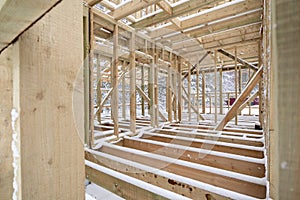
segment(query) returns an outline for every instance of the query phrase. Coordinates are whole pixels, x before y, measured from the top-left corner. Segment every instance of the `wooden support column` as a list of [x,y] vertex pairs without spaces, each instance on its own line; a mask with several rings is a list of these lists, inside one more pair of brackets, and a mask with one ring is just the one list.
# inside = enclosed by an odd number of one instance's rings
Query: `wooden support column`
[[[270,136],[274,142],[271,154],[275,162],[271,166],[274,178],[271,183],[272,189],[278,192],[278,197],[271,197],[274,199],[298,199],[300,195],[299,175],[300,171],[299,163],[300,158],[299,154],[300,150],[300,125],[299,127],[300,117],[299,113],[300,107],[300,82],[299,78],[300,72],[300,58],[299,54],[300,48],[300,42],[299,38],[300,32],[300,26],[299,22],[300,16],[300,1],[292,1],[286,2],[282,0],[270,1],[273,5],[272,12],[274,19],[273,25],[277,27],[272,29],[273,33],[272,56],[274,60],[271,69],[274,74],[272,84],[274,88],[274,103],[271,114],[276,119],[272,123]],[[278,172],[279,177],[276,176]],[[284,10],[282,7],[284,4]]]
[[158,64],[159,53],[157,47],[156,49],[156,45],[154,45],[154,55],[153,59],[154,63],[154,107],[155,125],[157,128],[159,124],[159,120],[158,118],[159,114],[158,110],[159,108],[158,95],[159,89],[158,80],[159,76],[158,71],[158,67],[157,62]]
[[188,66],[188,94],[187,96],[189,100],[188,103],[188,118],[190,122],[191,120],[191,70],[190,72],[191,65],[189,61]]
[[[141,88],[143,92],[145,89],[145,77],[144,66],[142,63],[141,68]],[[145,116],[145,101],[142,97],[141,102],[141,106],[142,116]]]
[[[167,104],[168,120],[170,122],[172,122],[172,86],[171,88],[172,82],[172,72],[171,65],[168,65],[168,69],[167,82]],[[171,64],[172,62],[172,54],[170,51],[169,60]]]
[[130,78],[130,130],[134,135],[136,132],[136,73],[135,54],[135,32],[133,32],[131,33],[130,44],[130,66],[129,70]]
[[[238,71],[237,60],[237,48],[236,46],[234,50],[235,56],[235,61],[234,59],[235,63],[235,101],[237,100],[238,94],[238,73],[237,69]],[[239,124],[238,123],[238,119],[237,114],[236,112],[235,121],[235,125]]]
[[[100,108],[100,104],[102,99],[102,93],[101,88],[102,88],[101,71],[101,66],[100,61],[101,63],[100,56],[98,53],[96,56],[97,58],[97,62],[96,60],[97,64],[97,104],[98,108]],[[101,112],[103,111],[99,110],[101,111],[97,113],[97,119],[100,125],[101,123]]]
[[83,54],[84,61],[83,66],[84,88],[84,136],[85,144],[86,144],[90,147],[91,147],[90,134],[90,116],[89,118],[90,112],[89,89],[89,79],[90,75],[89,64],[89,18],[89,9],[86,7],[84,7],[83,18],[83,47],[84,45]]
[[89,145],[91,148],[94,144],[94,34],[93,17],[93,13],[91,9],[89,9]]
[[[126,78],[127,77],[123,76],[122,81],[122,118],[125,119],[126,119]],[[122,68],[122,73],[125,73],[125,69],[126,61],[122,61],[122,65],[121,70]],[[117,88],[116,88],[117,90],[119,89]]]
[[[155,90],[154,88],[155,70],[154,57],[151,61],[150,67],[149,80],[149,84],[148,88],[150,101],[150,108],[151,126],[154,127],[155,127],[155,107],[154,109],[155,103]],[[154,46],[155,45],[151,44],[151,50],[154,55]]]
[[[199,114],[199,69],[197,65],[196,70],[196,105],[197,111]],[[197,113],[197,124],[199,121],[199,116]]]
[[177,105],[178,91],[176,86],[177,84],[177,55],[175,54],[174,53],[173,58],[172,65],[173,63],[172,77],[172,87],[173,85],[172,90],[173,94],[172,96],[173,98],[172,103],[174,114],[174,120],[177,121],[178,121],[177,109]]
[[218,110],[217,95],[217,51],[215,51],[214,54],[214,65],[215,63],[214,72],[214,111],[215,109],[214,116],[214,120],[216,124],[217,122],[217,116]]
[[113,55],[112,74],[112,87],[114,88],[112,92],[111,102],[111,106],[112,118],[114,125],[114,135],[118,137],[119,137],[118,132],[119,127],[118,124],[118,81],[118,77],[119,53],[119,46],[118,41],[119,33],[119,29],[118,25],[115,25],[115,28],[113,34]]
[[66,0],[60,3],[22,34],[7,48],[0,55],[0,121],[0,144],[1,148],[0,159],[0,199],[7,199],[62,199],[84,199],[84,154],[83,150],[84,144],[84,116],[83,71],[81,67],[83,63],[83,34],[82,1]]
[[[262,95],[263,89],[264,91],[262,80],[259,84],[259,96],[258,94],[259,98],[259,120],[261,127],[263,124],[263,112],[262,99],[263,99]],[[262,47],[261,43],[258,43],[258,47],[259,61],[259,66],[263,65],[262,64]]]
[[182,83],[181,72],[183,59],[178,57],[177,56],[178,62],[178,75],[177,79],[178,83],[178,121],[181,122],[182,120]]
[[219,79],[219,92],[220,108],[220,114],[223,114],[223,77],[222,66],[219,71],[220,78]]
[[205,75],[205,71],[202,71],[202,113],[205,114],[206,112],[206,86]]

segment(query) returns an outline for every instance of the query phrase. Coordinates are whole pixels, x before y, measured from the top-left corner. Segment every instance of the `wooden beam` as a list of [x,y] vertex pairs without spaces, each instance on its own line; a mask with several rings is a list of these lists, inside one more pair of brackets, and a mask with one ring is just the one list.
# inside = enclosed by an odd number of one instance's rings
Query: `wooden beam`
[[206,76],[204,71],[202,71],[202,113],[205,114],[206,112]]
[[13,43],[20,35],[31,27],[47,13],[49,12],[63,0],[51,0],[46,2],[42,0],[19,1],[17,0],[3,0],[0,5],[0,53],[9,45]]
[[[191,70],[190,72],[191,65],[192,64],[188,63],[188,88],[187,95],[187,99],[191,99]],[[188,101],[188,120],[191,121],[191,103],[192,102]]]
[[181,122],[182,120],[182,97],[181,99],[182,93],[182,78],[181,73],[183,62],[182,64],[183,60],[184,59],[177,57],[178,61],[178,66],[177,71],[178,69],[177,77],[178,75],[177,79],[178,83],[178,97],[179,95],[178,100],[178,121]]
[[157,3],[157,5],[167,13],[170,15],[174,14],[173,13],[173,10],[171,6],[168,2],[169,1],[163,0]]
[[259,91],[257,91],[257,92],[250,96],[240,107],[238,111],[239,112],[240,112],[250,103],[254,100],[255,100],[255,98],[259,95]]
[[[167,92],[166,90],[167,94],[166,93],[167,97],[167,105],[168,121],[171,122],[172,122],[173,119],[172,114],[172,105],[171,101],[172,97],[171,99],[172,93],[172,68],[171,64],[169,66],[168,64],[167,75]],[[169,53],[169,62],[171,63],[172,61],[172,53]]]
[[179,4],[174,7],[173,8],[173,14],[171,15],[165,12],[161,12],[154,15],[147,16],[147,17],[132,24],[133,27],[136,28],[142,28],[150,26],[161,22],[178,16],[183,15],[188,12],[191,12],[195,10],[199,9],[208,5],[211,4],[220,2],[220,0],[190,0]]
[[[97,84],[96,88],[97,90],[97,104],[99,108],[100,106],[100,104],[102,100],[102,89],[101,91],[102,86],[101,71],[101,63],[100,56],[98,53],[96,56],[97,60],[96,58],[97,72],[97,82],[96,80]],[[100,125],[101,123],[101,113],[100,111],[97,115],[97,119]]]
[[[186,99],[188,98],[186,97],[182,94],[183,99],[190,104],[192,109],[198,116],[198,118],[201,118],[199,119],[204,120],[203,116],[198,112],[196,107],[192,104],[191,105],[190,99]],[[184,87],[182,88],[185,94],[187,95],[187,92]]]
[[[238,62],[250,68],[255,71],[259,70],[258,69],[257,67],[250,63],[249,63],[246,61],[238,57],[236,57],[237,61]],[[233,55],[230,53],[222,49],[219,49],[218,52],[222,53],[224,55],[234,60],[235,60],[235,55]]]
[[[148,102],[149,105],[151,101],[150,99],[144,92],[140,87],[136,86],[137,92],[140,94],[142,98]],[[159,114],[159,115],[163,121],[168,121],[165,116],[164,116],[160,110],[158,110]]]
[[[185,19],[180,21],[181,25],[179,30],[183,30],[203,24],[208,24],[211,22],[233,16],[254,9],[261,7],[261,3],[255,0],[248,0],[246,1],[237,1],[231,2],[217,6],[199,13],[193,17]],[[150,35],[153,38],[161,37],[165,35],[170,33],[175,30],[178,30],[178,26],[177,26],[173,24],[166,25],[164,25],[164,27],[165,31],[163,32],[161,28],[158,28],[151,32]]]
[[129,70],[130,80],[130,130],[134,135],[136,132],[136,67],[135,60],[136,62],[135,55],[135,44],[136,40],[135,39],[135,32],[132,32],[132,34],[130,40],[130,66]]
[[263,67],[260,67],[259,69],[252,78],[243,91],[235,101],[231,108],[230,109],[220,123],[216,126],[215,130],[219,130],[218,131],[222,130],[231,119],[237,114],[238,110],[240,107],[244,102],[254,88],[259,82],[261,79],[262,74],[263,70]]
[[[124,75],[121,80],[122,82],[122,118],[125,119],[126,119],[126,79]],[[125,64],[126,64],[124,60],[122,63],[122,68],[121,66],[122,72],[123,73],[125,73]]]
[[214,70],[214,120],[216,124],[217,122],[217,116],[218,110],[217,95],[217,67],[218,63],[217,56],[217,51],[215,51],[214,54],[214,65],[215,63]]
[[[190,69],[190,73],[193,74],[193,71],[197,68],[197,64],[201,64],[202,62],[211,52],[207,51],[201,58],[198,62],[199,63],[197,63]],[[183,80],[188,76],[189,72],[186,72],[183,77],[182,80]]]
[[162,0],[159,0],[143,1],[139,0],[132,0],[127,3],[116,9],[112,12],[112,15],[115,20],[119,20],[132,14],[144,8],[154,4],[160,1]]
[[87,0],[88,5],[92,7],[97,4],[101,2],[102,1],[104,0]]
[[[113,88],[118,88],[118,81],[117,77],[118,73],[119,57],[119,29],[118,25],[115,25],[115,28],[113,34],[113,62],[111,71],[112,73],[112,84]],[[118,89],[114,89],[113,91],[112,89],[111,108],[112,118],[114,125],[114,135],[118,137],[119,137],[118,128],[119,130],[118,121],[119,116],[118,113],[118,91],[119,93]]]

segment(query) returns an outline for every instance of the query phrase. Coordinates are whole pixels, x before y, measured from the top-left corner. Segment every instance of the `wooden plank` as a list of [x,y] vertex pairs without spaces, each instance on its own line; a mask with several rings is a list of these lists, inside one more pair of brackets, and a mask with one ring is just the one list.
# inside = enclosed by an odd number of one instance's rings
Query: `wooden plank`
[[217,51],[228,57],[234,60],[236,59],[237,61],[238,62],[250,68],[255,71],[259,70],[258,69],[257,67],[250,63],[238,57],[235,58],[235,55],[233,55],[226,51],[222,49],[220,49]]
[[[168,72],[167,77],[167,92],[166,90],[167,94],[166,93],[167,97],[167,105],[168,121],[171,122],[172,122],[173,119],[172,114],[172,105],[171,101],[172,91],[172,80],[171,82],[172,78],[171,79],[172,75],[172,70],[171,65],[172,64],[168,65],[167,74]],[[169,53],[169,61],[171,64],[172,58],[172,53]]]
[[64,0],[34,25],[20,36],[19,41],[19,50],[20,56],[18,68],[19,70],[19,83],[15,82],[19,92],[16,97],[19,95],[20,101],[20,120],[21,149],[20,153],[21,157],[21,167],[22,171],[21,178],[22,185],[21,186],[22,199],[84,199],[84,169],[83,134],[84,130],[83,123],[83,96],[82,73],[81,68],[83,60],[82,9],[82,1]]
[[[201,120],[204,120],[203,116],[198,112],[197,113],[197,108],[192,104],[191,104],[190,99],[186,99],[188,98],[186,97],[182,94],[182,98],[187,102],[190,104],[192,109],[198,116]],[[182,87],[183,90],[186,95],[187,95],[187,93],[184,87]]]
[[[142,151],[165,156],[194,163],[205,165],[217,168],[226,170],[240,173],[253,176],[262,177],[264,176],[264,164],[261,164],[249,161],[242,160],[238,159],[234,159],[224,156],[218,156],[213,152],[202,157],[204,150],[200,155],[201,150],[197,148],[189,147],[175,148],[178,147],[174,144],[158,142],[152,142],[151,140],[139,139],[140,140],[134,139],[128,139],[128,138],[124,140],[123,145],[124,147],[131,148]],[[199,160],[199,154],[201,157]]]
[[[101,70],[101,66],[100,62],[101,64],[100,56],[98,53],[96,56],[97,60],[96,58],[97,72],[97,87],[96,85],[97,93],[97,106],[100,107],[100,104],[102,100],[102,87]],[[101,113],[100,111],[97,115],[97,119],[100,125],[101,123]]]
[[250,103],[254,100],[255,100],[255,98],[259,95],[259,91],[257,91],[257,92],[250,96],[240,107],[238,111],[239,112],[241,112],[249,103],[249,107],[250,107]]
[[[299,67],[300,63],[299,50],[299,36],[300,32],[299,25],[300,1],[292,1],[286,4],[281,0],[274,0],[271,5],[273,5],[272,10],[274,9],[275,14],[273,23],[277,25],[278,28],[267,31],[274,31],[274,38],[271,47],[273,51],[274,82],[275,97],[273,114],[276,116],[274,123],[274,132],[274,137],[278,137],[278,144],[275,143],[273,156],[277,156],[274,154],[279,154],[276,164],[279,170],[278,189],[278,199],[297,199],[300,194],[299,181],[298,177],[295,175],[300,173],[299,162],[299,143],[300,139],[299,136],[300,130],[299,121],[299,103],[300,99],[299,80]],[[270,22],[266,24],[267,28],[272,23]],[[267,40],[270,40],[269,35],[266,35]],[[267,10],[268,16],[270,11]],[[285,5],[283,8],[279,6]]]
[[142,28],[150,26],[161,22],[178,16],[183,15],[188,12],[191,12],[195,10],[199,9],[208,5],[211,4],[220,2],[220,0],[190,0],[179,4],[174,7],[173,6],[173,11],[172,15],[169,15],[169,14],[165,12],[161,12],[154,15],[147,16],[147,17],[132,24],[133,27],[136,28]]
[[[141,90],[144,91],[145,87],[145,74],[144,65],[142,65],[141,68]],[[145,102],[143,98],[142,97],[141,104],[142,102],[141,108],[142,112],[142,116],[145,116]]]
[[[181,20],[181,25],[179,30],[182,30],[197,26],[198,25],[205,24],[229,17],[254,9],[261,7],[261,3],[256,0],[250,0],[246,1],[241,1],[229,2],[225,4],[220,5],[204,11],[205,12],[200,12],[196,15],[194,17],[190,17],[186,19]],[[175,24],[171,24],[169,25],[164,25],[164,31],[160,31],[163,29],[159,28],[158,28],[154,30],[149,35],[153,38],[161,37],[175,30],[178,30],[178,26],[173,25]]]
[[86,0],[89,6],[93,6],[101,2],[102,1],[104,0]]
[[[125,119],[126,119],[126,80],[125,75],[124,75],[121,80],[122,82],[122,118]],[[121,66],[122,72],[123,73],[125,73],[125,61],[122,62],[122,68]]]
[[242,93],[240,94],[230,109],[220,123],[216,126],[215,130],[222,130],[226,125],[237,113],[239,108],[243,103],[249,95],[251,92],[261,79],[262,74],[263,70],[263,67],[260,67],[248,84],[246,86]]
[[164,0],[161,1],[156,4],[167,13],[170,15],[174,14],[173,13],[173,10],[171,6],[168,1]]
[[[223,175],[212,172],[205,171],[198,168],[189,167],[186,162],[179,161],[176,163],[174,163],[174,159],[165,159],[161,156],[157,156],[156,158],[149,156],[145,156],[141,154],[126,151],[122,151],[121,148],[114,148],[107,145],[107,146],[102,147],[102,152],[98,154],[97,158],[101,159],[102,163],[106,163],[110,160],[113,161],[116,155],[117,156],[122,158],[112,164],[116,170],[123,172],[122,168],[128,168],[135,167],[137,172],[138,171],[142,173],[130,173],[131,176],[144,180],[145,179],[149,181],[150,183],[155,184],[165,189],[168,189],[172,191],[176,191],[190,198],[195,199],[196,197],[195,191],[202,189],[189,184],[185,187],[181,187],[182,184],[187,184],[184,178],[191,178],[195,180],[210,184],[211,185],[219,187],[233,191],[238,192],[245,194],[263,198],[265,195],[265,186],[252,183],[232,177],[227,177]],[[153,173],[152,177],[155,175],[157,175],[156,181],[152,181],[149,177],[148,173]],[[170,189],[176,185],[182,188],[181,189],[180,191],[172,189]],[[171,173],[169,176],[163,175],[159,170],[163,171]],[[172,180],[178,184],[172,184],[168,183],[168,178]],[[157,177],[161,177],[161,176],[165,178],[164,182]],[[173,174],[180,175],[180,177],[176,177],[172,176]],[[239,187],[236,185],[242,185],[245,187]],[[123,166],[119,167],[118,168],[118,164]],[[139,162],[141,164],[134,165]],[[192,187],[192,190],[188,189]],[[110,154],[107,156],[105,155]]]
[[202,73],[202,113],[205,114],[206,112],[206,83],[205,78],[206,80],[205,76],[205,72],[204,71],[200,72]]
[[[199,90],[199,69],[197,66],[196,71],[196,108],[197,112],[195,113],[199,113],[199,93],[200,95]],[[197,114],[197,122],[199,122],[199,114]]]
[[62,1],[60,0],[50,0],[46,2],[42,0],[19,1],[17,0],[3,0],[0,5],[0,53],[9,45],[15,41],[20,35],[39,20],[47,13],[49,12]]
[[[92,163],[93,162],[86,161],[86,168],[85,166],[86,174],[86,178],[91,181],[104,188],[124,198],[129,200],[140,199],[150,200],[155,199],[161,200],[168,199],[163,197],[156,193],[151,192],[153,191],[146,190],[143,186],[142,182],[137,182],[141,185],[136,185],[136,180],[131,182],[126,180],[133,180],[133,179],[120,173],[118,173],[103,166],[98,166]],[[126,177],[122,179],[120,177]]]
[[[12,163],[16,162],[16,166],[19,166],[17,162],[19,162],[13,156],[12,143],[13,139],[12,120],[11,112],[14,106],[14,99],[18,97],[14,95],[13,80],[15,85],[16,83],[13,79],[14,60],[18,60],[19,58],[17,53],[18,51],[18,42],[3,51],[0,55],[0,77],[1,75],[0,84],[0,103],[1,107],[0,112],[0,121],[4,123],[0,123],[0,128],[1,132],[0,137],[0,145],[1,149],[0,158],[0,194],[1,198],[6,199],[11,199],[15,190],[14,190],[13,186],[14,178],[14,169]],[[20,135],[18,134],[14,134],[17,136],[15,142],[18,152],[19,150],[18,146]],[[20,197],[20,192],[15,192],[16,197]],[[20,186],[14,189],[20,190],[22,186],[18,185]],[[20,169],[15,171],[17,172],[21,169]],[[15,182],[18,184],[20,182]],[[17,128],[16,126],[13,128]],[[17,179],[14,180],[17,181]]]
[[214,120],[216,124],[218,120],[217,119],[218,108],[217,97],[217,67],[218,63],[217,58],[217,51],[215,51],[214,54],[214,65],[215,63],[214,70]]
[[95,100],[94,91],[94,37],[94,29],[93,24],[94,26],[93,19],[93,13],[91,9],[89,9],[89,68],[88,66],[89,71],[89,75],[88,79],[89,83],[89,126],[89,147],[93,147],[94,143],[94,117],[94,104]]
[[182,97],[181,99],[182,93],[182,78],[181,74],[183,62],[182,60],[184,59],[177,57],[178,61],[179,62],[177,68],[178,66],[177,70],[178,70],[177,76],[178,84],[177,90],[178,88],[178,121],[181,122],[182,120]]
[[154,4],[162,0],[140,1],[142,0],[132,0],[118,8],[113,11],[112,14],[113,18],[117,20],[121,19],[134,13],[144,8]]
[[130,80],[130,130],[134,135],[136,132],[136,67],[135,60],[136,62],[135,55],[135,44],[136,40],[135,39],[135,32],[132,32],[132,34],[130,40],[130,66],[129,70]]
[[[113,34],[113,62],[111,71],[112,73],[112,84],[113,88],[118,88],[118,75],[119,55],[119,29],[118,25],[115,25],[115,28]],[[119,129],[118,124],[118,117],[119,119],[118,110],[118,91],[117,89],[113,89],[112,91],[111,102],[111,108],[112,118],[114,125],[114,135],[118,137],[119,137],[118,130]]]

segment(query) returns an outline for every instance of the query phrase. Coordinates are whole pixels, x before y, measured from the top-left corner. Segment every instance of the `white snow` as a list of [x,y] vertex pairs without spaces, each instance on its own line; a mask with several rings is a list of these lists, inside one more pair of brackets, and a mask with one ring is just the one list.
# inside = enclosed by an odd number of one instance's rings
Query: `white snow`
[[101,200],[105,199],[114,200],[126,200],[119,196],[103,188],[93,183],[86,185],[86,200]]
[[19,114],[15,108],[13,108],[11,112],[11,114],[12,122],[11,122],[13,134],[12,135],[12,142],[11,146],[13,154],[13,163],[12,163],[14,171],[13,186],[13,195],[12,199],[15,200],[19,199],[18,198],[17,193],[18,195],[18,187],[19,189],[18,182],[18,178],[19,164],[19,160],[20,154],[18,146],[18,133],[16,129],[16,122],[19,116]]

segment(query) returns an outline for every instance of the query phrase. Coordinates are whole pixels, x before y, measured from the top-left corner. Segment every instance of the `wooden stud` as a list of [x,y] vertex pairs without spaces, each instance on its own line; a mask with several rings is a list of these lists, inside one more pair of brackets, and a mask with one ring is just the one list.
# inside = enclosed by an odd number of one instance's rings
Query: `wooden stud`
[[118,101],[118,75],[119,55],[119,29],[118,25],[115,25],[115,28],[113,34],[113,58],[112,71],[111,69],[112,75],[112,86],[116,89],[112,90],[111,104],[111,108],[112,118],[114,125],[114,135],[118,137],[119,137],[118,130],[119,129],[118,122],[118,108],[119,110]]
[[[126,119],[126,78],[124,75],[122,79],[121,78],[122,84],[122,118],[125,119]],[[124,61],[122,61],[122,68],[121,66],[122,73],[125,73],[125,66],[126,62]]]
[[223,79],[222,66],[219,71],[219,77],[220,75],[219,82],[219,92],[220,108],[220,114],[223,114]]
[[177,97],[178,101],[178,121],[181,122],[182,120],[182,97],[181,99],[182,93],[182,82],[181,73],[182,75],[181,71],[183,63],[182,64],[183,60],[184,59],[177,57],[178,61],[178,75],[177,79],[178,83],[178,99]]
[[[168,120],[170,122],[172,122],[172,97],[171,99],[172,93],[172,70],[171,65],[168,65],[168,69],[167,84],[167,104]],[[169,60],[171,64],[172,62],[171,63],[172,58],[172,53],[169,54]]]
[[[97,106],[100,107],[100,104],[102,100],[102,93],[101,88],[102,88],[101,71],[101,62],[100,55],[98,54],[96,55],[97,61],[96,60],[97,66]],[[103,111],[99,111],[97,115],[97,119],[98,121],[100,125],[101,123],[101,113]]]
[[[199,113],[199,69],[200,68],[196,67],[196,103],[197,113]],[[197,124],[199,121],[199,115],[197,115]]]
[[135,34],[133,31],[132,34],[130,41],[130,66],[129,70],[130,78],[130,130],[134,135],[136,132],[136,73],[135,54],[135,42],[136,42],[135,38]]
[[190,103],[191,97],[191,70],[190,72],[191,65],[189,61],[188,66],[188,93],[187,98],[189,99],[188,104],[188,118],[190,122],[191,120],[191,101]]
[[216,124],[217,122],[217,116],[218,110],[217,95],[217,64],[218,66],[217,59],[217,51],[215,51],[214,54],[214,65],[215,63],[214,72],[214,111],[215,109],[214,114],[214,120]]
[[[237,47],[235,47],[234,50],[234,55],[235,55],[234,57],[235,61],[234,59],[235,63],[235,102],[236,102],[238,95],[238,77],[237,79],[238,75],[237,73],[238,68],[237,63],[238,59],[237,61]],[[238,117],[236,113],[235,120],[235,125],[239,124],[238,123]]]
[[[145,89],[145,78],[144,65],[141,65],[141,88],[143,92]],[[142,98],[141,102],[142,104],[141,106],[142,116],[145,116],[145,102],[143,98]]]
[[202,113],[205,114],[206,112],[206,80],[205,76],[206,76],[204,71],[202,71]]

